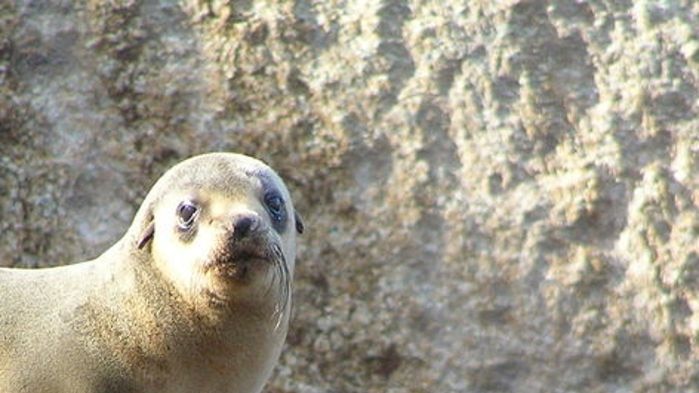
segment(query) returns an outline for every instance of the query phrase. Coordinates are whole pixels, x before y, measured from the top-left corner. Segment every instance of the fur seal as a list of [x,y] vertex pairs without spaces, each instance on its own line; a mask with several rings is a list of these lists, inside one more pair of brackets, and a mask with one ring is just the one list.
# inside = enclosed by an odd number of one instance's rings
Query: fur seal
[[254,158],[232,153],[210,153],[188,159],[174,166],[159,179],[147,195],[125,235],[97,259],[67,266],[39,269],[2,268],[0,275],[0,392],[63,393],[88,393],[260,392],[279,356],[286,334],[291,305],[291,290],[295,261],[296,233],[303,233],[303,224],[295,211],[288,191],[281,179],[271,168]]

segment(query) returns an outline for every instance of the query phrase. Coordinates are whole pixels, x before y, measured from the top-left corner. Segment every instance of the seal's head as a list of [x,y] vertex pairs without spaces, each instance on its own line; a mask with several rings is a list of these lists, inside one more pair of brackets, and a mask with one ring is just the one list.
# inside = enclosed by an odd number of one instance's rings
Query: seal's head
[[136,218],[137,235],[133,239],[138,252],[148,253],[154,265],[177,289],[181,296],[196,306],[204,305],[216,308],[225,308],[231,305],[268,299],[277,312],[283,311],[289,301],[291,282],[294,269],[296,234],[303,232],[303,224],[295,211],[288,191],[280,177],[269,167],[260,161],[247,156],[230,153],[212,153],[191,158],[175,166],[163,175],[150,191]]

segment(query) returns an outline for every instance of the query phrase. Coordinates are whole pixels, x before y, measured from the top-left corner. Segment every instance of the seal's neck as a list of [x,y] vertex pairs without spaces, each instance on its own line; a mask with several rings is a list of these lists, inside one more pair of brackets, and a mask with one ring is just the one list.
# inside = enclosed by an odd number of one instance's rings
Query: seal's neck
[[[233,302],[224,310],[213,307],[199,307],[186,299],[164,278],[150,261],[131,258],[115,271],[115,279],[123,280],[127,285],[122,286],[114,300],[121,305],[117,310],[119,320],[128,321],[124,332],[116,332],[111,338],[104,337],[119,363],[132,368],[128,371],[144,381],[155,380],[169,368],[169,374],[164,378],[170,383],[178,382],[183,386],[191,386],[193,391],[209,391],[197,386],[194,381],[200,384],[213,383],[224,376],[236,381],[248,380],[259,370],[265,370],[263,375],[256,376],[255,381],[245,382],[255,384],[265,379],[279,355],[286,333],[288,314],[284,312],[281,326],[268,312],[260,310],[254,302],[241,301]],[[133,365],[151,365],[145,370]]]

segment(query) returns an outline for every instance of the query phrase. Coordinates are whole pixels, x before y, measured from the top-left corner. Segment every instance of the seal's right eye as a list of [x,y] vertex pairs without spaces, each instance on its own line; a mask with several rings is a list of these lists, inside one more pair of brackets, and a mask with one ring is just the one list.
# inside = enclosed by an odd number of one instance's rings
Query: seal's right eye
[[198,212],[198,208],[193,202],[189,201],[183,201],[177,206],[178,225],[181,229],[185,230],[190,229],[196,217]]

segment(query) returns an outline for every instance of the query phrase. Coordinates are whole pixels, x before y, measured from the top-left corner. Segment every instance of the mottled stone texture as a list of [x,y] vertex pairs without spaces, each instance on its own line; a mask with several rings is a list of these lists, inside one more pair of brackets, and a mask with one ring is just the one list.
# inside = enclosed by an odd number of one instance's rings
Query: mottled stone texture
[[166,168],[189,155],[214,150],[240,151],[266,160],[284,176],[306,221],[307,232],[301,239],[295,294],[295,313],[287,346],[266,392],[699,392],[699,3],[692,1],[466,1],[462,0],[274,1],[13,1],[0,3],[0,264],[42,267],[94,257],[121,236],[150,185]]

